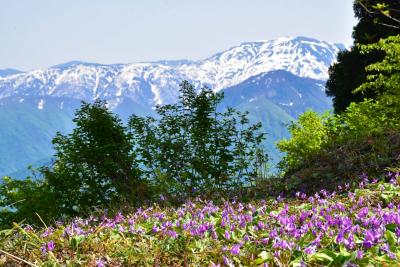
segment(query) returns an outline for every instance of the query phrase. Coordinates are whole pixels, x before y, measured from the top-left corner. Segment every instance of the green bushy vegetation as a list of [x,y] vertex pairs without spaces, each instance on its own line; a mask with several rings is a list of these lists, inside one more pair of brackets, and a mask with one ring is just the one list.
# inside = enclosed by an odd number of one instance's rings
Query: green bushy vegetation
[[[350,191],[346,188],[336,192],[321,191],[316,194],[308,195],[299,192],[293,199],[269,198],[245,203],[238,201],[194,199],[176,207],[161,206],[157,204],[148,205],[130,212],[117,212],[113,214],[101,212],[86,218],[77,218],[49,226],[33,227],[26,224],[15,224],[12,229],[0,232],[0,262],[11,267],[14,263],[35,266],[215,266],[398,266],[400,256],[400,216],[399,211],[400,191],[399,182],[394,174],[389,174],[390,183],[370,181],[365,177],[356,190]],[[8,254],[1,254],[6,250]]]
[[329,138],[329,129],[327,122],[328,114],[321,116],[317,113],[310,110],[301,115],[296,123],[293,123],[288,127],[291,134],[290,139],[283,139],[276,145],[285,155],[283,159],[280,163],[280,168],[286,170],[293,169],[303,164],[307,164],[309,156],[320,150],[322,146],[328,142]]
[[346,181],[352,181],[361,173],[380,174],[385,168],[394,169],[399,167],[400,143],[400,125],[398,120],[400,113],[400,81],[399,77],[400,55],[400,43],[399,3],[395,1],[380,1],[358,0],[354,2],[355,15],[359,20],[353,31],[354,44],[351,49],[340,52],[338,56],[338,62],[330,68],[330,77],[326,85],[328,95],[333,97],[335,114],[321,116],[311,111],[300,116],[298,122],[290,126],[291,139],[278,142],[278,148],[287,154],[279,165],[285,176],[285,182],[294,187],[300,186],[309,190],[317,190],[323,187],[333,187],[338,183]]
[[288,140],[283,140],[277,145],[281,150],[287,153],[280,165],[289,181],[301,184],[310,184],[309,188],[321,188],[327,180],[334,185],[345,180],[350,181],[363,172],[377,174],[386,168],[394,168],[399,166],[400,144],[400,126],[398,118],[400,117],[400,88],[399,84],[400,48],[400,36],[393,36],[374,44],[361,46],[361,51],[366,54],[378,50],[385,53],[383,60],[370,65],[366,69],[368,74],[366,82],[356,88],[355,93],[362,93],[367,90],[374,91],[375,98],[366,98],[360,102],[352,102],[347,109],[339,114],[335,114],[328,116],[320,116],[316,113],[310,112],[303,114],[297,123],[290,127],[292,138]]
[[124,126],[119,117],[108,110],[105,102],[97,101],[93,104],[83,103],[75,115],[74,121],[76,128],[68,135],[57,134],[53,141],[55,156],[52,164],[38,169],[37,175],[44,178],[20,180],[5,178],[0,186],[0,226],[9,226],[12,222],[26,220],[31,223],[49,222],[55,219],[63,219],[79,215],[85,215],[97,208],[106,208],[115,205],[137,206],[149,201],[167,198],[173,202],[182,202],[185,198],[200,195],[220,195],[231,190],[240,189],[242,185],[250,186],[266,166],[267,156],[260,146],[265,137],[260,131],[261,124],[250,124],[246,114],[230,109],[219,113],[216,108],[222,99],[223,95],[204,88],[197,94],[193,86],[185,81],[181,84],[180,101],[175,104],[155,107],[159,118],[132,116],[129,121],[128,126]]
[[[400,217],[399,213],[400,131],[400,40],[397,2],[356,0],[355,11],[360,21],[354,29],[355,43],[354,48],[340,54],[338,63],[331,68],[327,93],[334,97],[335,113],[319,114],[310,110],[301,115],[296,123],[289,125],[290,139],[281,140],[277,145],[285,155],[279,165],[281,174],[265,179],[268,157],[260,145],[265,137],[260,131],[262,125],[250,123],[247,114],[231,109],[217,111],[223,95],[204,88],[198,93],[187,81],[182,82],[179,103],[155,107],[157,117],[131,116],[127,125],[108,110],[105,102],[83,103],[75,117],[76,127],[70,135],[57,134],[53,141],[56,154],[52,164],[38,169],[39,179],[18,180],[6,177],[0,185],[0,227],[9,228],[13,222],[14,228],[0,232],[0,245],[14,254],[0,250],[0,263],[9,264],[11,259],[20,263],[54,266],[61,265],[115,266],[130,265],[165,265],[256,266],[262,264],[285,266],[393,265],[399,263]],[[114,211],[125,210],[126,215]],[[290,198],[282,203],[282,197]]]
[[160,187],[160,194],[178,195],[183,198],[195,195],[212,193],[214,191],[220,192],[239,187],[244,184],[251,185],[267,158],[260,144],[264,139],[264,134],[260,132],[261,123],[251,124],[247,117],[248,113],[241,113],[230,108],[222,112],[217,112],[217,107],[224,96],[205,87],[197,94],[193,86],[187,82],[182,82],[180,101],[173,105],[157,106],[156,111],[160,117],[159,121],[150,117],[146,118],[132,116],[128,124],[140,165],[145,177],[155,182],[155,186]]
[[333,104],[336,113],[341,113],[353,102],[361,102],[366,98],[376,98],[376,88],[371,90],[366,90],[362,93],[360,92],[355,92],[356,88],[367,82],[367,72],[366,67],[383,59],[384,55],[379,49],[375,49],[366,55],[361,46],[377,43],[381,39],[383,39],[400,34],[399,20],[400,18],[400,2],[389,0],[354,0],[354,12],[358,22],[353,29],[353,35],[354,43],[351,48],[340,52],[337,58],[337,62],[330,67],[329,72],[329,78],[326,85],[326,93],[333,98]]

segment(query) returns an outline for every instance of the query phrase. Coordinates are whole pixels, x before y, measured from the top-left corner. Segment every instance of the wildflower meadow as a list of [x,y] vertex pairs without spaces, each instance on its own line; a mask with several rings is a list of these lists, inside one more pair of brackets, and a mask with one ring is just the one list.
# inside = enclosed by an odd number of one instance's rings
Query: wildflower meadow
[[[339,186],[336,192],[321,191],[312,195],[299,192],[290,198],[278,197],[243,203],[238,200],[221,200],[217,203],[198,199],[186,202],[178,207],[168,207],[162,202],[138,209],[132,212],[118,212],[112,215],[105,212],[85,218],[77,218],[64,222],[57,221],[52,225],[44,225],[40,228],[34,228],[23,223],[14,224],[14,228],[1,232],[0,246],[1,250],[0,262],[7,267],[15,263],[32,266],[221,266],[397,266],[400,262],[400,180],[398,174],[389,173],[386,182],[364,177],[355,190],[350,190],[348,185]],[[13,250],[13,254],[4,252]]]

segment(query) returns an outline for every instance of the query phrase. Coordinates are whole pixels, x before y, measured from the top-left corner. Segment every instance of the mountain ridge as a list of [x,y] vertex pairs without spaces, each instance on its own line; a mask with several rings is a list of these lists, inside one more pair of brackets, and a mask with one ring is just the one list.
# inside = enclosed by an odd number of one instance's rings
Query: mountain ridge
[[106,64],[70,61],[47,68],[12,74],[0,78],[0,124],[0,141],[4,143],[0,148],[0,176],[17,172],[29,164],[52,156],[51,140],[57,131],[68,134],[74,126],[72,122],[74,110],[79,107],[80,101],[91,102],[99,98],[107,101],[110,109],[117,114],[125,121],[133,113],[141,116],[152,115],[154,105],[175,102],[179,95],[178,89],[181,82],[187,80],[199,89],[205,85],[216,91],[221,91],[226,94],[221,106],[231,106],[242,111],[250,111],[249,116],[252,122],[261,121],[264,126],[263,130],[269,134],[265,144],[275,163],[281,155],[274,145],[277,140],[288,137],[287,124],[296,119],[299,114],[307,109],[312,108],[320,112],[331,108],[331,101],[325,94],[323,89],[329,66],[334,62],[338,51],[345,47],[310,38],[302,37],[286,37],[269,41],[245,42],[202,60],[164,60],[127,64]]
[[58,96],[67,96],[88,101],[92,101],[99,97],[113,102],[114,106],[118,106],[117,98],[123,95],[135,99],[140,92],[143,84],[147,83],[148,92],[142,92],[150,97],[146,100],[154,104],[163,104],[177,101],[179,83],[183,80],[188,80],[193,83],[199,88],[204,84],[216,91],[232,86],[260,73],[276,70],[286,70],[298,76],[320,80],[326,80],[328,67],[334,62],[337,52],[345,47],[315,39],[304,37],[287,37],[268,41],[246,42],[215,54],[203,60],[195,61],[183,60],[171,61],[167,60],[163,61],[123,64],[104,64],[75,61],[67,62],[44,69],[35,70],[10,76],[0,77],[0,99],[5,97],[19,94],[31,96],[49,95]]

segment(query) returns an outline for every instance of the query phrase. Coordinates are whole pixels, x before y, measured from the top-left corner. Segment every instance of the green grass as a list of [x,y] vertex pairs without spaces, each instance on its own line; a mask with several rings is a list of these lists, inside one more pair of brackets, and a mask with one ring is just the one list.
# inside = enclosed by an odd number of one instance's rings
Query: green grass
[[33,228],[22,223],[15,224],[14,228],[0,232],[0,262],[7,267],[24,262],[32,266],[344,266],[396,266],[400,264],[400,189],[398,175],[390,174],[391,183],[362,181],[359,188],[352,192],[348,192],[345,185],[339,192],[329,193],[323,190],[317,194],[309,196],[299,193],[296,198],[286,200],[281,198],[275,199],[268,198],[247,203],[219,200],[215,203],[198,199],[190,200],[178,207],[172,207],[155,204],[128,212],[109,214],[99,211],[88,217],[59,222],[39,228]]

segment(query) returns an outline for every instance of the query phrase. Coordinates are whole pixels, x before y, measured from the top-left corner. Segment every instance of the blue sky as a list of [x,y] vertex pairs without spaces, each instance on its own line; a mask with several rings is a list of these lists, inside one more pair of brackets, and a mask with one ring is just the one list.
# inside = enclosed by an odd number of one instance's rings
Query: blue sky
[[0,0],[0,68],[14,68],[25,70],[45,67],[73,60],[103,63],[124,63],[165,59],[201,59],[245,41],[274,39],[278,37],[299,35],[313,37],[328,41],[350,44],[352,28],[356,22],[352,10],[352,0]]

